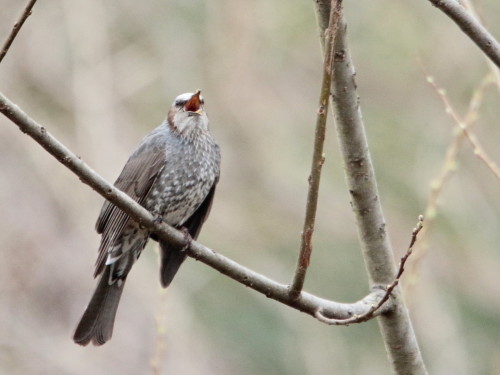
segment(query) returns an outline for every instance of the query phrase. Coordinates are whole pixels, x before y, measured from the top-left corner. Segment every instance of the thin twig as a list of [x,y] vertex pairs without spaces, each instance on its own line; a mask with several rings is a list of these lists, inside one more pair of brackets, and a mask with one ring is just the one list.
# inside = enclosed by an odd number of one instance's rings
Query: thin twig
[[[426,219],[426,225],[420,234],[420,238],[418,246],[418,250],[412,261],[410,270],[406,277],[407,281],[405,284],[407,290],[414,284],[417,277],[418,266],[420,262],[426,255],[428,251],[427,239],[428,233],[432,226],[439,209],[439,199],[443,194],[445,187],[448,182],[457,171],[458,161],[458,154],[466,137],[464,133],[457,127],[453,133],[453,138],[447,148],[443,162],[437,176],[432,180],[430,190],[424,215]],[[493,74],[488,74],[474,91],[472,96],[469,102],[468,109],[463,121],[470,130],[478,120],[478,112],[483,101],[484,93],[485,89],[495,83],[496,79]],[[427,82],[433,82],[434,78],[430,76],[423,63],[419,61],[420,65],[426,76]],[[454,117],[458,116],[452,106],[448,111],[455,112]],[[436,86],[433,86],[434,90],[437,90]],[[443,95],[447,94],[443,91]],[[412,295],[412,293],[407,294]]]
[[457,0],[429,0],[432,4],[442,11],[452,19],[473,42],[486,54],[497,67],[500,67],[500,45],[496,40],[479,21],[474,18]]
[[370,309],[365,313],[361,315],[356,315],[347,319],[330,319],[323,314],[321,310],[316,311],[315,316],[320,321],[329,325],[347,325],[364,322],[373,318],[376,311],[380,309],[389,299],[393,291],[398,284],[400,279],[404,272],[406,263],[413,251],[413,247],[416,242],[419,233],[423,227],[423,215],[419,215],[417,226],[413,229],[410,244],[405,254],[401,259],[398,271],[395,279],[388,287],[382,299],[376,305],[372,305]]
[[314,230],[315,221],[321,172],[324,161],[323,147],[325,138],[327,117],[331,83],[333,71],[334,52],[335,50],[334,46],[339,20],[341,13],[342,0],[332,0],[330,13],[329,26],[325,31],[325,43],[326,47],[323,68],[323,75],[316,124],[313,157],[310,176],[309,177],[309,188],[307,200],[306,211],[301,239],[301,245],[295,273],[290,288],[290,294],[294,297],[298,296],[303,288],[304,282],[312,251],[312,237]]
[[156,315],[156,336],[154,350],[153,355],[150,362],[153,375],[160,375],[162,372],[162,365],[166,350],[166,320],[167,315],[164,310],[166,305],[167,294],[165,289],[161,288],[159,292],[160,296],[160,304],[158,313]]
[[[22,132],[29,135],[60,162],[77,175],[83,183],[88,185],[105,198],[125,212],[134,220],[155,234],[162,240],[179,247],[185,245],[185,234],[164,223],[158,223],[147,210],[101,177],[77,156],[63,145],[42,126],[37,123],[17,106],[0,93],[0,111],[20,128]],[[236,281],[273,299],[310,315],[314,316],[315,312],[319,309],[327,316],[341,319],[350,317],[354,314],[361,315],[367,311],[367,307],[377,303],[383,295],[378,289],[374,291],[355,303],[340,303],[318,297],[303,291],[297,298],[291,298],[288,286],[272,280],[241,265],[205,246],[193,240],[186,251],[188,255],[208,265]],[[393,307],[386,304],[380,314],[389,310]]]
[[14,25],[10,34],[4,43],[4,44],[0,53],[0,63],[1,63],[21,28],[26,20],[31,14],[32,9],[37,0],[30,0],[18,20]]
[[492,171],[496,178],[500,180],[500,169],[496,162],[492,159],[489,156],[484,150],[484,149],[474,133],[467,129],[464,123],[460,123],[459,125],[462,131],[465,135],[473,147],[473,151],[476,156]]
[[[421,239],[429,228],[432,221],[436,215],[439,197],[442,193],[446,183],[452,176],[456,170],[458,153],[465,138],[465,133],[462,131],[455,131],[453,138],[446,151],[444,160],[438,176],[431,182],[431,189],[424,215],[426,219],[427,224],[421,235]],[[495,78],[490,74],[483,79],[477,89],[475,89],[469,103],[467,112],[463,120],[461,120],[449,101],[445,92],[440,90],[435,83],[434,78],[430,75],[423,62],[419,58],[419,63],[426,77],[426,79],[431,85],[439,96],[444,96],[449,106],[445,108],[446,112],[451,114],[454,119],[466,124],[467,128],[471,129],[476,122],[478,117],[478,111],[483,99],[485,89],[490,85],[495,82]],[[419,257],[423,252],[419,251]],[[414,259],[413,264],[417,261]]]
[[456,124],[463,133],[472,146],[474,154],[486,165],[495,176],[496,178],[500,180],[500,169],[496,163],[486,152],[477,138],[474,133],[470,131],[465,121],[463,121],[454,109],[444,89],[438,86],[433,77],[428,76],[428,81],[433,88],[444,103],[446,113],[452,117]]

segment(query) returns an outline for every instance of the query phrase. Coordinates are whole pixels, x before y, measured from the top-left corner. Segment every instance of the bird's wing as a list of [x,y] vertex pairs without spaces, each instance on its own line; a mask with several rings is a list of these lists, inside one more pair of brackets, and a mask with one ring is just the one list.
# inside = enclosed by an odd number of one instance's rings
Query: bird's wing
[[[158,147],[150,148],[140,146],[134,154],[130,157],[114,185],[119,189],[128,195],[139,204],[143,204],[148,197],[153,184],[165,165],[166,159],[165,147],[158,145]],[[95,276],[99,275],[102,271],[104,267],[108,253],[108,249],[113,245],[114,240],[119,238],[130,219],[128,215],[109,201],[106,201],[103,205],[99,216],[96,223],[96,231],[102,235],[98,258],[96,262]]]
[[[181,251],[182,250],[173,247],[166,242],[160,240],[161,260],[160,279],[163,287],[167,287],[171,282],[186,257],[186,253]],[[202,203],[197,209],[187,220],[181,227],[185,227],[193,239],[197,239],[202,226],[209,214],[212,204],[216,186],[218,179],[216,179],[204,201]]]
[[209,214],[211,209],[217,183],[219,179],[216,179],[205,199],[195,212],[188,218],[182,226],[186,228],[193,239],[196,239],[198,236],[202,226]]

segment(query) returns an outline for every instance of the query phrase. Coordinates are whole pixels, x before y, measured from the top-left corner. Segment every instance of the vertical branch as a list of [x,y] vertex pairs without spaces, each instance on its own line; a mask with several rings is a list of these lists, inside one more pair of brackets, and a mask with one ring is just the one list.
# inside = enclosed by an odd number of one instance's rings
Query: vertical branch
[[0,55],[0,64],[8,51],[13,42],[22,26],[28,17],[31,15],[31,11],[37,0],[30,0],[23,12],[16,23],[14,25],[12,30],[10,34],[6,40],[1,50]]
[[313,157],[310,176],[309,177],[309,186],[304,224],[301,239],[301,246],[295,274],[290,287],[290,294],[295,297],[299,295],[303,287],[304,282],[312,251],[312,237],[314,230],[315,221],[321,172],[324,161],[324,156],[323,151],[326,129],[326,125],[333,66],[334,43],[339,21],[342,1],[340,0],[331,0],[331,11],[329,17],[329,26],[325,31],[326,48],[323,67],[323,75],[316,124]]
[[[339,25],[335,45],[335,56],[332,85],[333,97],[333,107],[338,137],[344,162],[347,183],[352,200],[352,205],[355,215],[364,258],[371,286],[383,285],[384,287],[391,283],[396,274],[396,267],[388,235],[385,228],[385,222],[379,198],[374,169],[371,160],[356,89],[355,73],[346,39],[346,24],[342,18]],[[406,307],[401,296],[400,288],[396,287],[392,293],[395,309],[390,313],[381,315],[378,321],[393,372],[399,374],[423,375],[427,373]],[[315,0],[320,28],[323,29],[329,9],[329,2],[325,0]]]

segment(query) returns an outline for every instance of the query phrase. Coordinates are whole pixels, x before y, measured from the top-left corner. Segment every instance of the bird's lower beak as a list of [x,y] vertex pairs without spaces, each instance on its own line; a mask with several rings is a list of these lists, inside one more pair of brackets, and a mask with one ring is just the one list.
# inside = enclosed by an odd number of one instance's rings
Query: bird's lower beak
[[200,98],[201,90],[197,90],[185,105],[184,107],[185,111],[192,112],[197,114],[201,114],[203,111],[201,107],[201,103]]

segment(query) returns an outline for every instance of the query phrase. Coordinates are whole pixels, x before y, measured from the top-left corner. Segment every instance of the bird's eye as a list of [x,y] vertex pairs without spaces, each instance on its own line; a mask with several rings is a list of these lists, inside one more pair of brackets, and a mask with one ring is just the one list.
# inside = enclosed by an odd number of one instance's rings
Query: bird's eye
[[185,100],[180,100],[182,99],[178,100],[175,102],[175,106],[177,107],[181,107],[185,105],[187,101]]

